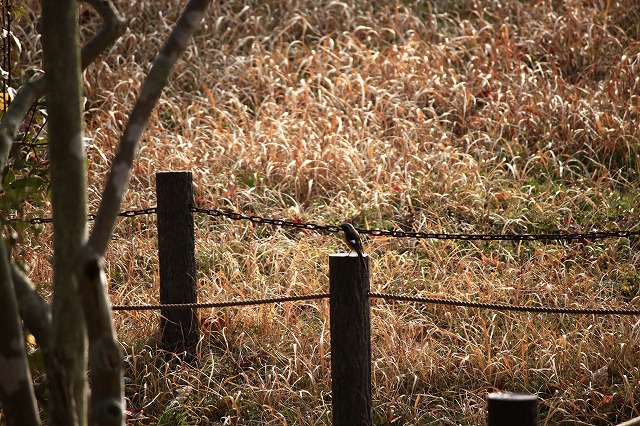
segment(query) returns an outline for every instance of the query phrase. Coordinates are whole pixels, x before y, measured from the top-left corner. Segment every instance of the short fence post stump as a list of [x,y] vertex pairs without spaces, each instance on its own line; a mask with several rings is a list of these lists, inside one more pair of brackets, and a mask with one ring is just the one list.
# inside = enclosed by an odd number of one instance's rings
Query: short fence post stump
[[538,415],[538,397],[534,394],[522,394],[495,392],[488,395],[488,426],[509,426],[513,425],[526,426],[536,426]]
[[[157,172],[156,177],[158,248],[160,279],[160,304],[197,303],[194,223],[192,210],[193,198],[192,176],[191,172]],[[185,353],[195,356],[195,349],[199,339],[198,314],[196,309],[182,309],[178,310],[162,309],[160,325],[162,335],[161,340],[161,347],[165,350],[178,354]]]
[[362,268],[357,256],[342,253],[330,255],[330,318],[332,405],[333,426],[351,426],[372,425],[371,374],[370,305],[369,298],[369,258],[365,257],[367,268]]

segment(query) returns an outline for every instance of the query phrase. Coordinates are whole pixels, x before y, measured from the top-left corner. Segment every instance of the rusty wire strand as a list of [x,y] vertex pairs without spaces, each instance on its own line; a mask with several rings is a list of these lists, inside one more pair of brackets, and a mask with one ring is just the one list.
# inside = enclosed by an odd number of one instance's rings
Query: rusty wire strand
[[[581,242],[587,242],[595,240],[611,238],[630,238],[640,236],[640,231],[623,230],[611,231],[594,231],[579,233],[516,234],[511,233],[499,234],[444,233],[414,232],[392,230],[355,228],[362,234],[400,238],[434,239],[447,240],[483,241],[568,241],[577,240]],[[225,217],[229,219],[238,221],[245,220],[257,224],[265,224],[283,227],[287,227],[333,233],[342,232],[338,225],[328,225],[306,222],[269,218],[257,215],[248,215],[220,209],[208,209],[196,207],[190,207],[191,212],[202,214],[214,217]],[[156,206],[143,209],[135,210],[128,210],[118,214],[123,217],[131,217],[158,213]],[[24,222],[32,224],[52,223],[52,218],[35,217],[28,219],[10,218],[7,223],[18,222]],[[95,214],[88,214],[88,221],[95,220]]]
[[[390,231],[377,229],[358,229],[360,233],[376,236],[384,236],[440,239],[524,241],[543,240],[590,240],[608,238],[627,238],[640,235],[640,231],[621,231],[562,234],[441,234],[418,232]],[[640,310],[603,308],[570,308],[539,306],[528,306],[466,301],[442,298],[419,297],[371,292],[369,297],[391,300],[420,303],[424,303],[497,310],[542,313],[568,314],[607,315],[640,315]],[[177,304],[112,305],[112,310],[166,310],[212,308],[256,305],[328,298],[328,292],[308,295],[235,301]],[[207,209],[191,207],[191,212],[217,217],[226,217],[233,220],[247,220],[257,224],[266,224],[335,233],[341,231],[338,226],[268,218],[255,215],[249,216],[234,212],[217,209]],[[128,210],[118,213],[122,217],[157,214],[157,206],[142,209]],[[36,217],[29,219],[11,219],[7,222],[26,222],[32,224],[50,223],[53,219]],[[95,214],[88,214],[88,221],[95,220]]]
[[[640,310],[612,308],[576,308],[541,306],[530,306],[468,301],[444,298],[424,297],[418,297],[384,293],[370,292],[368,297],[397,301],[430,304],[434,304],[502,311],[509,311],[537,313],[583,315],[627,315],[636,316],[640,315]],[[170,310],[191,309],[237,307],[279,303],[293,301],[300,301],[330,298],[330,293],[318,293],[316,294],[259,299],[219,302],[171,304],[123,305],[113,305],[111,310],[128,311],[155,310]]]
[[195,207],[191,207],[191,211],[197,213],[203,214],[214,217],[225,217],[234,220],[246,220],[256,224],[268,224],[276,226],[287,227],[319,231],[323,231],[333,233],[341,232],[340,226],[334,225],[324,225],[315,223],[268,218],[256,215],[252,215],[250,216],[235,212],[218,209],[207,209]]
[[[14,222],[28,223],[32,225],[49,223],[53,223],[53,218],[49,217],[36,217],[27,219],[13,218],[7,219],[7,223],[16,223]],[[119,213],[118,216],[123,217],[131,217],[143,215],[148,215],[157,213],[157,207],[150,207],[142,209],[134,210],[127,210]],[[94,214],[87,214],[87,221],[95,221],[96,215]]]
[[320,293],[316,294],[293,296],[288,296],[272,298],[219,302],[190,303],[178,304],[159,304],[137,305],[113,305],[112,310],[128,311],[135,310],[169,310],[192,309],[210,308],[233,307],[279,303],[291,301],[299,301],[329,298],[329,293]]
[[370,292],[369,295],[372,298],[378,298],[388,300],[432,304],[437,304],[453,306],[477,308],[492,310],[558,314],[591,315],[631,315],[636,316],[640,315],[640,309],[600,308],[579,308],[561,307],[516,305],[496,303],[478,302],[467,301],[443,298],[425,297],[419,297],[384,293]]
[[[476,241],[474,240],[489,241],[563,241],[573,240],[586,241],[609,238],[628,238],[640,235],[640,231],[619,230],[615,231],[594,231],[583,233],[559,233],[537,234],[479,234],[461,233],[451,234],[439,233],[395,231],[389,230],[356,228],[360,233],[375,236],[386,236],[400,238],[407,238]],[[190,211],[215,217],[226,217],[233,220],[247,220],[257,224],[266,224],[336,233],[341,232],[340,227],[335,225],[323,225],[319,224],[268,218],[255,215],[250,216],[239,213],[218,209],[208,209],[192,207]]]

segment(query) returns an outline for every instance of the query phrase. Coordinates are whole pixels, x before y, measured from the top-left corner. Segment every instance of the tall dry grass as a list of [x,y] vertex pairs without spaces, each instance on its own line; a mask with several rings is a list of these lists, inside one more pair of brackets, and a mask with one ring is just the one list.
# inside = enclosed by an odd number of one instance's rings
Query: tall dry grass
[[[283,1],[245,2],[233,0],[214,5],[172,78],[145,133],[124,209],[154,205],[155,171],[188,169],[193,171],[198,204],[287,219],[336,224],[350,216],[359,226],[442,232],[541,232],[638,229],[639,181],[640,7],[636,1],[555,1],[341,2]],[[482,425],[487,392],[498,390],[539,393],[542,424],[609,425],[640,415],[640,325],[637,318],[502,313],[473,309],[374,301],[372,305],[374,411],[376,425]],[[169,367],[156,352],[157,313],[114,313],[126,356],[127,396],[131,424],[331,424],[329,321],[327,301],[200,311],[203,335],[197,364]],[[479,301],[567,306],[638,307],[640,254],[637,239],[552,243],[503,243],[369,238],[365,245],[372,258],[372,290],[417,295],[434,295]],[[327,291],[328,254],[345,249],[335,236],[197,217],[199,300],[224,300]],[[96,138],[89,155],[90,211],[95,209],[121,131],[149,66],[179,13],[182,1],[134,2],[117,5],[130,20],[130,29],[100,61],[85,72],[87,136]],[[106,260],[114,304],[156,303],[159,299],[154,217],[122,220]],[[50,279],[48,229],[24,240],[19,252],[36,283]],[[38,67],[38,39],[31,34],[16,67],[25,77]],[[86,35],[98,25],[85,12]]]

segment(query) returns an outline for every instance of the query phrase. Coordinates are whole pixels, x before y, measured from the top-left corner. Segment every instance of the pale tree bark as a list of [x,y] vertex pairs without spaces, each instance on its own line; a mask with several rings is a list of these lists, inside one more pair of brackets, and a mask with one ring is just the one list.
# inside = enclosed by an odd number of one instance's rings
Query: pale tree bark
[[[73,375],[66,369],[52,349],[53,343],[53,325],[51,307],[35,290],[29,281],[14,265],[11,271],[13,282],[4,275],[0,280],[0,292],[8,294],[13,293],[14,283],[20,314],[11,321],[10,309],[2,309],[3,316],[0,324],[2,329],[10,330],[20,326],[19,317],[23,318],[27,327],[35,336],[44,357],[46,370],[51,384],[51,404],[53,408],[51,424],[74,424],[79,417],[75,412],[77,405],[74,400]],[[43,76],[30,81],[20,89],[0,123],[0,168],[4,168],[19,126],[34,102],[44,94],[48,80]],[[126,25],[109,0],[86,0],[99,14],[103,20],[102,30],[83,47],[81,57],[82,69],[94,60],[125,31]],[[65,88],[58,87],[57,93],[58,105],[66,106],[67,93]],[[61,8],[52,14],[48,20],[54,24],[48,26],[50,30],[57,31],[58,19],[56,12],[65,13]],[[70,2],[65,4],[48,1],[45,6],[65,7],[72,13],[76,6]],[[84,370],[78,371],[76,385],[84,391]],[[5,408],[5,412],[20,412],[17,422],[24,424],[23,408],[13,411],[9,408]],[[67,265],[63,274],[70,278],[73,258]],[[0,399],[6,407],[15,406],[14,401],[9,402],[5,400],[4,395],[0,395]],[[58,333],[58,347],[64,346],[64,333]],[[66,33],[67,39],[74,38],[75,27]],[[71,46],[78,47],[76,38],[71,45],[62,45],[64,50]],[[66,157],[62,154],[62,168],[66,167]],[[67,79],[64,69],[58,80]],[[35,398],[22,403],[35,405]],[[76,115],[80,109],[80,102],[78,97]],[[80,234],[84,241],[84,225]],[[76,146],[81,137],[81,133],[76,138]],[[66,126],[64,120],[57,128]],[[81,128],[81,120],[75,129]],[[82,359],[86,350],[80,352]],[[62,214],[67,215],[64,208],[57,211],[63,210]],[[11,301],[3,297],[2,302]],[[76,98],[79,93],[79,88],[75,92]],[[85,215],[83,206],[81,218]],[[76,25],[70,21],[67,25]],[[54,101],[48,105],[56,105]],[[81,228],[76,223],[76,229]],[[59,39],[53,44],[60,43]],[[63,281],[58,277],[57,282]]]
[[[43,0],[43,37],[45,77],[37,79],[22,87],[0,124],[0,167],[4,167],[19,124],[27,113],[31,104],[45,92],[47,99],[54,236],[54,300],[52,309],[37,293],[27,278],[14,266],[7,281],[0,274],[0,291],[14,292],[11,277],[15,280],[21,316],[43,350],[46,370],[51,384],[50,425],[86,425],[88,412],[90,425],[124,425],[124,410],[123,357],[114,329],[105,281],[103,256],[111,235],[129,178],[131,166],[143,131],[172,70],[212,0],[190,0],[149,72],[118,147],[90,239],[86,241],[86,179],[82,138],[82,112],[80,106],[80,69],[85,67],[124,30],[124,25],[109,0],[84,0],[94,7],[103,18],[106,27],[79,53],[77,41],[77,7],[74,0]],[[87,334],[89,339],[91,400],[87,410],[86,366]],[[17,318],[10,316],[7,320],[15,326],[20,326]]]
[[[70,373],[65,370],[52,350],[53,332],[51,307],[37,292],[26,276],[13,265],[12,272],[21,317],[27,327],[35,337],[44,358],[46,371],[51,384],[51,405],[59,408],[53,410],[54,416],[56,412],[60,413],[58,424],[74,421],[75,403],[72,399],[74,394],[66,383],[70,381]],[[43,75],[22,86],[0,123],[0,169],[7,164],[8,156],[19,126],[35,101],[44,94],[47,81]],[[83,70],[92,62],[126,30],[126,25],[109,0],[86,0],[98,13],[104,22],[101,29],[81,50],[81,63]],[[0,286],[6,286],[4,279]],[[55,424],[55,418],[51,422]]]
[[47,301],[38,293],[29,279],[16,265],[12,265],[11,273],[18,305],[20,316],[23,320],[26,327],[36,339],[38,346],[42,351],[46,361],[51,347],[52,325],[52,318],[51,307]]
[[87,319],[87,326],[90,343],[89,357],[91,394],[90,398],[89,421],[91,425],[115,426],[124,425],[124,414],[125,404],[124,395],[123,354],[114,329],[110,305],[106,289],[106,281],[103,258],[86,246],[78,258],[76,274],[79,284],[80,294],[85,315]]
[[74,274],[74,262],[86,238],[86,177],[84,162],[81,79],[80,55],[77,24],[78,18],[78,6],[76,0],[44,0],[42,8],[43,35],[42,39],[46,87],[51,187],[51,198],[53,217],[53,318],[52,353],[58,364],[57,377],[50,378],[56,384],[51,391],[55,394],[50,405],[51,424],[55,426],[78,425],[83,426],[87,425],[87,385],[86,381],[87,349],[86,325]]
[[78,265],[78,277],[80,277],[80,288],[89,328],[89,336],[91,343],[90,355],[91,375],[91,424],[118,425],[118,405],[124,406],[122,391],[122,355],[116,337],[105,287],[102,257],[108,245],[128,182],[131,168],[142,134],[172,70],[202,18],[210,0],[191,0],[186,6],[167,41],[155,61],[143,85],[122,137],[104,190],[92,233]]
[[0,345],[0,394],[0,398],[4,405],[4,412],[8,426],[25,426],[40,425],[37,408],[34,395],[32,382],[26,355],[23,332],[18,317],[16,294],[13,291],[13,282],[6,249],[4,242],[0,241],[0,279],[5,285],[0,286]]

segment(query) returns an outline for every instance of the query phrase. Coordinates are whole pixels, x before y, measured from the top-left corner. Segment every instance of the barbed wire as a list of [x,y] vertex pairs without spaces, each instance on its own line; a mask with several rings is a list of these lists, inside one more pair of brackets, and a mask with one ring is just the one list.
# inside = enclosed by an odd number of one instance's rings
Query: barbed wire
[[294,221],[270,218],[257,215],[246,215],[239,213],[218,209],[208,209],[195,207],[191,207],[191,211],[197,213],[203,214],[214,217],[225,217],[234,220],[245,220],[257,224],[268,224],[276,226],[297,228],[298,229],[303,229],[336,233],[341,231],[340,227],[336,225],[326,225],[309,222],[305,222],[294,220]]
[[[382,299],[416,303],[433,304],[475,308],[499,311],[509,311],[539,313],[556,314],[587,315],[621,315],[640,316],[640,309],[600,308],[577,308],[561,307],[517,305],[468,301],[444,298],[422,297],[373,292],[369,292],[369,297]],[[292,301],[300,301],[330,298],[330,293],[318,293],[307,295],[291,296],[233,301],[172,304],[112,305],[113,311],[169,310],[215,308],[236,307],[280,303]]]
[[[394,231],[356,228],[361,233],[376,236],[445,239],[476,240],[503,240],[522,241],[545,240],[588,240],[608,238],[627,238],[640,235],[640,231],[594,231],[586,233],[548,234],[451,234],[416,232]],[[609,315],[640,315],[640,310],[601,308],[571,308],[536,306],[528,306],[469,301],[441,298],[411,296],[371,292],[369,296],[373,298],[419,303],[437,304],[507,311],[566,314]],[[176,304],[118,305],[112,305],[112,310],[130,311],[135,310],[164,310],[214,308],[256,305],[328,298],[329,293],[236,301]],[[224,217],[234,220],[246,220],[256,224],[262,224],[335,233],[341,232],[340,226],[269,218],[256,215],[245,215],[240,213],[218,209],[209,209],[190,207],[191,212],[217,217]],[[119,213],[119,217],[132,217],[157,213],[157,206],[147,208],[127,210]],[[52,218],[35,217],[28,219],[10,218],[8,222],[22,222],[33,224],[52,223]],[[89,214],[87,218],[91,222],[96,219],[96,214]]]
[[330,293],[320,293],[316,294],[292,296],[287,296],[270,298],[220,302],[187,303],[181,304],[155,304],[133,305],[113,305],[112,310],[126,311],[149,310],[171,310],[190,309],[211,308],[232,307],[280,303],[292,301],[301,301],[328,298]]
[[[370,235],[375,237],[382,236],[401,238],[477,241],[569,241],[576,240],[584,242],[595,240],[613,238],[631,238],[640,236],[640,231],[623,230],[609,231],[593,231],[578,233],[515,234],[511,233],[498,234],[450,233],[413,232],[393,230],[355,228],[362,234]],[[231,211],[214,208],[210,209],[195,207],[190,207],[190,212],[216,217],[225,217],[232,220],[241,221],[249,221],[255,224],[265,224],[282,227],[311,230],[321,232],[338,233],[342,231],[338,225],[328,225],[311,222],[305,222],[298,220],[288,220],[269,218],[258,215],[247,215]],[[124,211],[118,214],[123,217],[130,217],[153,214],[157,213],[157,206],[141,209]],[[19,222],[28,223],[33,225],[37,224],[52,223],[52,218],[35,217],[29,219],[11,218],[6,222],[10,223]],[[92,221],[96,219],[96,214],[88,214],[88,220]]]
[[[19,222],[24,223],[28,223],[32,225],[51,223],[53,222],[53,218],[49,217],[34,217],[29,219],[13,218],[9,218],[6,223],[14,223]],[[157,213],[157,207],[151,207],[147,208],[134,210],[127,210],[119,213],[118,216],[123,217],[131,217],[143,215],[148,215]],[[87,214],[87,221],[94,221],[96,218],[96,214]]]
[[574,240],[587,241],[599,239],[616,238],[629,238],[640,235],[640,231],[591,231],[583,233],[558,233],[536,234],[516,234],[512,233],[498,234],[485,234],[455,233],[451,234],[443,233],[410,232],[400,231],[392,231],[376,229],[367,230],[357,228],[360,233],[375,236],[386,236],[407,238],[428,239],[453,240],[480,241],[563,241]]
[[[562,241],[575,240],[586,241],[610,238],[628,238],[640,236],[640,231],[619,230],[615,231],[591,231],[583,233],[558,233],[536,234],[516,234],[512,233],[498,234],[446,233],[412,232],[392,230],[355,228],[362,234],[374,236],[386,236],[400,238],[435,239],[445,240],[488,241]],[[192,207],[190,211],[215,217],[224,217],[234,220],[246,220],[258,224],[264,224],[337,233],[342,231],[338,225],[323,225],[315,223],[268,218],[257,215],[245,215],[240,213],[218,209],[209,209]]]
[[[369,297],[390,300],[478,308],[496,310],[543,313],[607,315],[640,315],[640,310],[601,308],[570,308],[535,306],[528,306],[466,301],[453,299],[411,296],[371,292]],[[517,241],[544,240],[594,239],[630,237],[640,235],[639,231],[621,231],[562,234],[436,234],[420,232],[391,231],[376,229],[363,229],[357,228],[359,232],[376,236],[474,240],[513,240]],[[235,301],[177,304],[117,305],[112,305],[112,310],[164,310],[214,308],[256,305],[318,299],[330,297],[327,292],[318,294]],[[334,233],[342,231],[339,227],[334,225],[324,225],[315,223],[268,218],[256,215],[251,216],[225,210],[190,207],[191,212],[217,217],[224,217],[234,220],[247,220],[253,223],[329,232]],[[117,215],[123,217],[157,214],[157,206],[142,209],[126,210]],[[36,217],[29,219],[11,218],[8,222],[24,222],[32,224],[51,223],[53,218]],[[96,214],[88,214],[88,221],[95,220]]]

